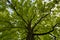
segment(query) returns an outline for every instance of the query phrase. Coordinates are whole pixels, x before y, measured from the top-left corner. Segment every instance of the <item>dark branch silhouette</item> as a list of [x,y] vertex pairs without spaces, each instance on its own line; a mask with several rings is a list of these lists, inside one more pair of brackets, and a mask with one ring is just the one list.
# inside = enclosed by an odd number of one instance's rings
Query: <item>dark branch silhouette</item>
[[19,17],[21,17],[22,20],[27,24],[27,23],[22,16],[22,15],[19,14],[16,10],[15,6],[8,0],[6,1],[9,3],[10,3],[13,9]]
[[32,29],[34,29],[37,25],[40,21],[41,22],[42,19],[49,15],[50,14],[46,14],[46,15],[40,18],[35,24]]
[[53,32],[55,27],[56,27],[57,24],[56,24],[51,28],[53,29],[45,33],[37,34],[32,34],[35,35],[43,35],[50,34],[50,32]]
[[[40,21],[51,13],[51,9],[54,8],[56,6],[52,6],[54,7],[50,8],[49,13],[39,19],[35,24],[32,29],[33,31],[34,29],[37,25],[39,22],[42,22]],[[45,7],[45,1],[44,3],[44,9]]]

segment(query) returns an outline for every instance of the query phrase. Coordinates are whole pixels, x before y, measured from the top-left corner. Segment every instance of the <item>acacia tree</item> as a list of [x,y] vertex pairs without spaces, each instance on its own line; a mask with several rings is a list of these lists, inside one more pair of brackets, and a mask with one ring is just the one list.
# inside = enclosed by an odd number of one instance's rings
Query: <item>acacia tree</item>
[[0,40],[60,40],[60,33],[59,35],[60,31],[59,25],[60,26],[59,24],[60,20],[59,22],[60,18],[59,15],[60,9],[60,5],[59,7],[60,3],[59,0],[46,0],[48,1],[44,0],[1,0],[0,3]]

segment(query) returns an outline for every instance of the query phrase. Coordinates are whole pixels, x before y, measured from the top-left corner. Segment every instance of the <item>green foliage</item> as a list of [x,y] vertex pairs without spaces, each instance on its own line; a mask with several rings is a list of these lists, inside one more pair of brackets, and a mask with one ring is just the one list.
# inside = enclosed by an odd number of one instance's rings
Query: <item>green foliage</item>
[[[59,7],[60,3],[60,0],[52,0],[54,1],[49,0],[48,3],[46,0],[44,3],[44,0],[19,0],[21,1],[15,0],[11,0],[11,2],[10,2],[7,0],[3,1],[5,0],[0,0],[0,40],[26,40],[27,35],[29,30],[26,28],[31,28],[29,27],[33,28],[35,24],[35,23],[39,21],[39,23],[37,23],[37,24],[33,30],[33,35],[34,33],[38,34],[45,33],[51,30],[52,30],[53,26],[57,23],[57,26],[55,27],[53,32],[50,33],[52,34],[57,37],[55,38],[58,40],[60,40],[60,33],[59,35],[60,31],[60,5]],[[42,36],[38,35],[39,36],[34,36],[34,39],[37,40],[53,40],[54,38],[49,34],[45,35],[40,35]],[[44,15],[49,14],[46,16]],[[32,25],[29,24],[30,22],[31,24]],[[38,20],[41,19],[40,21]]]
[[60,17],[57,18],[57,23],[60,24]]

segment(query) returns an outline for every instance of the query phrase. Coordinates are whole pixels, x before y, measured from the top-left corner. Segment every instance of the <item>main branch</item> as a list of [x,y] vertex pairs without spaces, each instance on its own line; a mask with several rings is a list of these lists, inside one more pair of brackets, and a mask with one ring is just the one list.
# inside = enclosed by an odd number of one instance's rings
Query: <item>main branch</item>
[[56,24],[51,28],[53,29],[45,33],[37,34],[32,34],[35,35],[43,35],[50,34],[50,32],[53,32],[55,27],[56,27],[57,24]]
[[46,14],[46,15],[40,18],[35,24],[32,29],[34,29],[37,25],[40,21],[41,22],[42,19],[49,15],[50,14]]
[[15,6],[8,0],[7,0],[8,2],[9,3],[10,3],[13,9],[19,17],[21,17],[22,20],[27,24],[27,23],[22,16],[22,15],[19,14],[16,10]]

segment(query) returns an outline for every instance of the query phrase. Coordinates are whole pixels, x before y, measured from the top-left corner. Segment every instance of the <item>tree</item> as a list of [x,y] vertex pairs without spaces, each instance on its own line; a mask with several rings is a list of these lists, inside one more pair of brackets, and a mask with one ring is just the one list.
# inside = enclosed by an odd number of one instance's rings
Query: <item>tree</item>
[[0,3],[0,40],[60,40],[60,33],[59,35],[60,31],[60,15],[59,17],[60,12],[60,8],[59,4],[60,6],[60,1],[58,0],[46,0],[48,1],[44,0],[1,0]]

